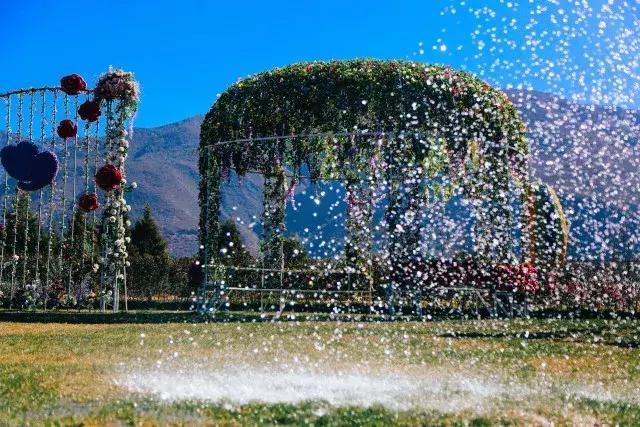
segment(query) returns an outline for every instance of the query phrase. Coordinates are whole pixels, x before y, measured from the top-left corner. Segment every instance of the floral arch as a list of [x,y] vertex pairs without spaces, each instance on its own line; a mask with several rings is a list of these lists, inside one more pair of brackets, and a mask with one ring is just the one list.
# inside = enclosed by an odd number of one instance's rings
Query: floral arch
[[[387,246],[386,262],[396,266],[416,255],[420,229],[415,223],[416,215],[435,199],[445,200],[458,193],[475,202],[477,252],[493,260],[506,263],[513,257],[514,221],[521,227],[525,257],[533,258],[536,246],[535,218],[538,214],[527,165],[529,153],[523,121],[505,94],[468,73],[445,67],[405,61],[352,60],[346,61],[299,63],[261,73],[239,81],[223,93],[206,116],[202,126],[199,160],[200,181],[200,237],[204,270],[215,262],[214,244],[219,228],[220,184],[230,169],[242,176],[248,172],[258,172],[264,176],[264,201],[262,250],[264,265],[270,268],[283,268],[281,244],[285,228],[285,202],[289,191],[304,177],[312,181],[339,180],[344,183],[348,200],[343,265],[358,271],[366,271],[372,253],[380,250],[372,240],[371,225],[374,208],[370,200],[382,199]],[[507,194],[511,185],[520,188],[526,208],[515,219]],[[557,233],[551,232],[551,239],[563,239]]]

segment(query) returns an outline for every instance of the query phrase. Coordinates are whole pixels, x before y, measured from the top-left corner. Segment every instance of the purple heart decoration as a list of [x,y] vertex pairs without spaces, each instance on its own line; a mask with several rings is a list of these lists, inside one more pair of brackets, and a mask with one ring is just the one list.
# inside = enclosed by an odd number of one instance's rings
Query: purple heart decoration
[[58,171],[58,160],[54,153],[49,151],[45,151],[35,155],[32,161],[30,179],[21,181],[18,182],[18,187],[26,191],[34,191],[45,187],[53,182]]
[[28,180],[30,179],[31,167],[31,160],[38,154],[38,150],[37,146],[29,141],[22,141],[15,145],[8,145],[0,150],[0,160],[8,175],[19,181]]
[[47,151],[39,153],[36,145],[28,141],[22,141],[16,145],[5,146],[0,152],[0,159],[8,175],[14,178],[18,181],[18,187],[23,190],[28,191],[33,191],[38,190],[52,183],[58,171],[58,160],[54,153]]

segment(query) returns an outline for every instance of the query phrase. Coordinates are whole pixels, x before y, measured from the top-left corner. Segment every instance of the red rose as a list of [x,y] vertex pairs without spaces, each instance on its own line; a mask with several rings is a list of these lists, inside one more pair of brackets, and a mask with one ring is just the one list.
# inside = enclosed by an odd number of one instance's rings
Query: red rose
[[66,76],[61,79],[61,88],[63,92],[69,95],[77,95],[82,91],[86,90],[87,86],[85,81],[80,75],[76,74],[72,74],[67,76]]
[[99,118],[101,114],[99,102],[95,101],[86,101],[79,107],[78,112],[82,120],[85,120],[89,122],[95,122]]
[[74,138],[77,134],[77,126],[72,120],[66,119],[60,122],[57,128],[57,133],[59,137],[64,138]]
[[104,191],[109,191],[118,188],[122,181],[122,171],[118,168],[113,165],[109,164],[100,168],[97,173],[95,177],[96,184]]
[[81,211],[88,213],[97,209],[100,207],[100,203],[98,201],[98,196],[94,193],[88,193],[81,196],[78,201],[78,205]]

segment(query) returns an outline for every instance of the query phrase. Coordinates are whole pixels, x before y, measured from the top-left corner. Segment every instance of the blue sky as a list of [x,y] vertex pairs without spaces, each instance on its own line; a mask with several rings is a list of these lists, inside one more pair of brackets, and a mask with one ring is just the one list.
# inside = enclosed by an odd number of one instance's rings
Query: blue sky
[[[142,85],[142,102],[137,120],[139,126],[157,126],[206,112],[221,91],[241,76],[298,61],[340,59],[359,57],[414,59],[426,62],[448,63],[455,67],[468,67],[472,71],[487,70],[485,77],[504,85],[518,82],[501,67],[491,73],[487,64],[494,61],[497,54],[475,57],[469,39],[470,32],[481,24],[490,29],[490,24],[466,13],[440,15],[444,6],[461,3],[447,0],[333,1],[204,1],[184,0],[179,2],[157,1],[20,1],[0,0],[0,46],[4,57],[0,69],[0,91],[22,87],[55,84],[61,75],[77,72],[92,84],[98,75],[111,65],[135,72]],[[469,3],[492,5],[505,11],[505,17],[525,18],[526,8],[507,8],[504,0],[469,1]],[[552,80],[532,77],[533,85],[540,89],[555,89]],[[515,50],[499,54],[504,61],[516,61],[522,53]],[[523,37],[517,29],[512,32],[515,39]],[[419,54],[421,40],[424,53]],[[568,84],[560,82],[562,91]]]

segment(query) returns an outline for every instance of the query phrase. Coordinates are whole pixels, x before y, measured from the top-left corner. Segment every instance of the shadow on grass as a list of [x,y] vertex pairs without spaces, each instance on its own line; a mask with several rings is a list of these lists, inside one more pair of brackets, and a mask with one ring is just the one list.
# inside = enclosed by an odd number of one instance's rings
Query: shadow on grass
[[170,323],[193,322],[205,321],[205,319],[197,313],[188,311],[177,312],[147,311],[122,312],[118,313],[87,311],[29,311],[0,310],[0,322],[39,323],[58,323],[81,324],[147,324]]
[[640,341],[635,336],[623,337],[622,336],[593,339],[597,337],[601,337],[607,333],[610,329],[603,327],[588,327],[584,328],[573,328],[561,329],[553,331],[531,332],[526,333],[520,332],[449,332],[437,335],[443,338],[470,339],[515,339],[538,340],[563,340],[568,339],[575,342],[586,343],[600,343],[606,345],[616,346],[622,348],[640,348]]

